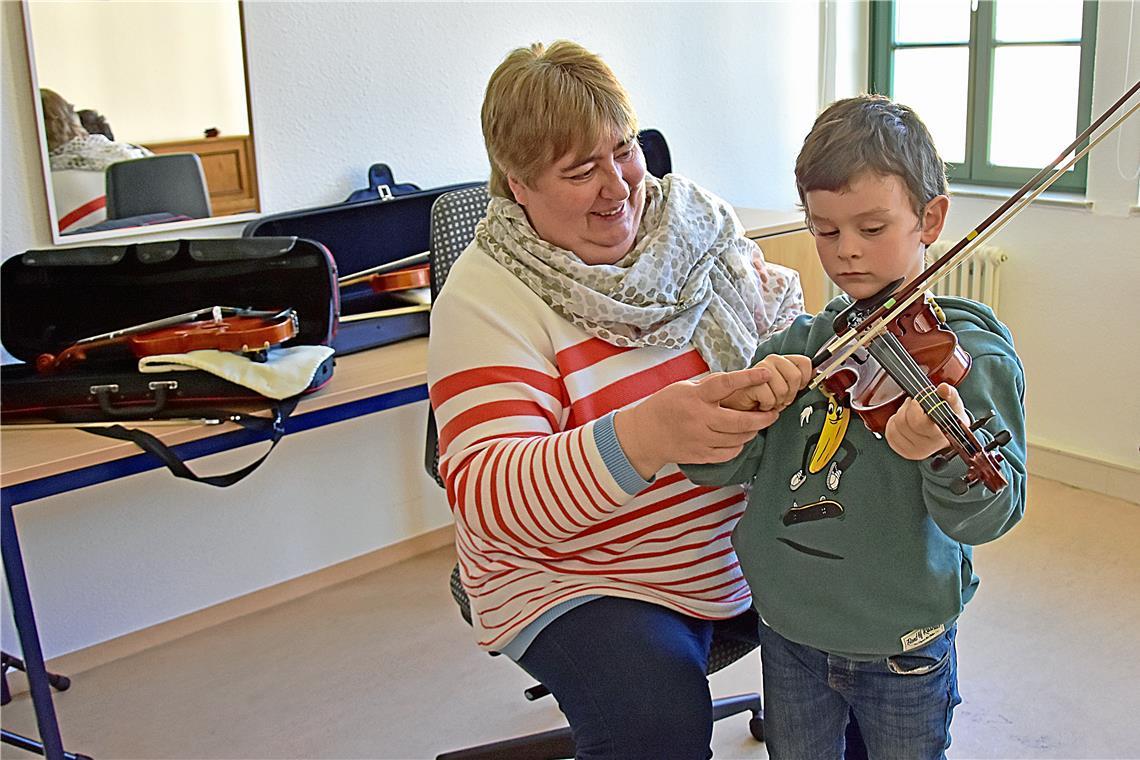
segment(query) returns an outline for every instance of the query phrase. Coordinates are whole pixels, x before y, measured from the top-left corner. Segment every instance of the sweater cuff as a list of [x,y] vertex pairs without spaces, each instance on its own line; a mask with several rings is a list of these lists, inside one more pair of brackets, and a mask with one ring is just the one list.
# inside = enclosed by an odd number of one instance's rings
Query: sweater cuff
[[634,495],[648,487],[653,481],[647,481],[640,476],[628,459],[616,435],[614,424],[615,411],[596,420],[593,430],[595,444],[610,474],[616,482],[627,494]]

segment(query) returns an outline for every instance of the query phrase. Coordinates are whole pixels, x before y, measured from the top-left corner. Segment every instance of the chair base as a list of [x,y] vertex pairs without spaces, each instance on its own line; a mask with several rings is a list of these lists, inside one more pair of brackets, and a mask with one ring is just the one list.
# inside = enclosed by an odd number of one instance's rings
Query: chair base
[[[464,749],[444,753],[437,756],[436,760],[539,760],[560,760],[574,757],[575,749],[569,726],[545,732],[524,736]],[[746,711],[753,713],[748,725],[750,732],[757,741],[764,741],[762,700],[757,692],[715,699],[712,706],[714,721]]]

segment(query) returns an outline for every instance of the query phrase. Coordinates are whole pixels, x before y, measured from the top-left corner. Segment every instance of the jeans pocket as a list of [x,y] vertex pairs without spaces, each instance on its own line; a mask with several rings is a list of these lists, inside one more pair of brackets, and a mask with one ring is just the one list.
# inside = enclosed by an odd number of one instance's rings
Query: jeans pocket
[[916,650],[887,658],[886,663],[888,670],[896,675],[909,676],[918,676],[930,674],[942,668],[949,661],[953,646],[952,631],[948,631],[929,644]]

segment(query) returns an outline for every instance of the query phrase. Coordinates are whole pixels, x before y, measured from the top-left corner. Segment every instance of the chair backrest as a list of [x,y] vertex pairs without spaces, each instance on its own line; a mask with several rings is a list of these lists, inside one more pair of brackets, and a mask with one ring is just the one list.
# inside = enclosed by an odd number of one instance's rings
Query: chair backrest
[[639,139],[645,158],[648,172],[659,179],[672,171],[671,157],[667,143],[662,133],[655,129],[647,129],[639,132]]
[[204,218],[213,215],[203,170],[199,156],[192,153],[171,153],[113,163],[106,170],[107,219],[118,219],[162,212],[194,218]]
[[[433,299],[438,295],[455,261],[473,239],[477,223],[484,217],[491,197],[487,187],[484,183],[479,185],[446,193],[437,198],[432,205],[430,223],[430,254],[431,294]],[[446,486],[438,472],[439,457],[437,429],[433,411],[429,408],[425,449],[425,471],[442,487]]]
[[477,223],[484,217],[491,198],[487,185],[483,183],[474,187],[446,193],[435,200],[431,208],[430,237],[431,292],[433,298],[439,293],[453,264],[473,239]]

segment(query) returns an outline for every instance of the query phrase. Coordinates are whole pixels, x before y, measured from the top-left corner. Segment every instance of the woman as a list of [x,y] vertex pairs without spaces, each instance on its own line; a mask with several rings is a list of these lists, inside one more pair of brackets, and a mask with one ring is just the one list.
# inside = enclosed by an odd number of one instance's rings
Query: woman
[[762,334],[790,320],[803,309],[796,275],[770,265],[763,285],[752,260],[758,252],[726,203],[675,174],[660,181],[646,174],[634,113],[625,91],[602,60],[572,42],[513,50],[490,78],[482,110],[483,133],[492,168],[488,211],[433,307],[428,378],[440,432],[440,469],[456,519],[456,549],[480,647],[504,653],[552,691],[572,726],[579,758],[706,758],[710,755],[711,703],[705,671],[714,626],[755,630],[748,592],[728,539],[745,505],[740,488],[701,489],[684,479],[674,463],[724,461],[775,418],[761,412],[737,412],[718,405],[732,389],[768,379],[745,365]]
[[136,146],[112,141],[102,134],[90,134],[84,127],[73,105],[53,90],[40,88],[52,179],[52,187],[60,233],[74,232],[106,220],[105,168],[116,162],[153,155],[149,150]]

